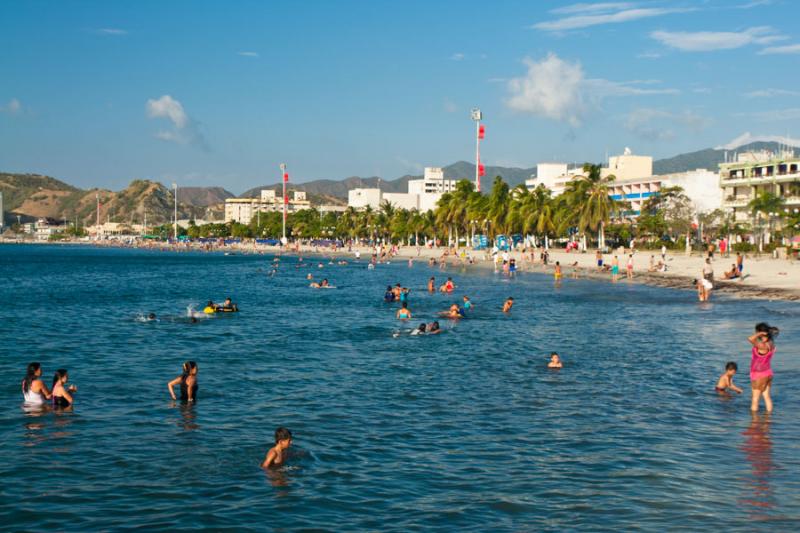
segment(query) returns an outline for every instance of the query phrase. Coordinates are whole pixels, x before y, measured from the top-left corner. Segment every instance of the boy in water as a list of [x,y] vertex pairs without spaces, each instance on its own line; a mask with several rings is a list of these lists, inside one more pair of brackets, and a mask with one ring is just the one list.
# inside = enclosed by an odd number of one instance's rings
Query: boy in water
[[728,389],[732,390],[739,394],[742,394],[742,389],[736,386],[733,382],[733,378],[739,369],[735,362],[727,362],[725,368],[725,373],[719,377],[715,390],[720,393],[727,392]]
[[556,352],[552,352],[551,355],[551,359],[549,363],[548,364],[548,368],[552,368],[559,369],[563,367],[563,365],[558,354]]
[[514,302],[513,297],[509,297],[505,302],[502,309],[503,312],[506,313],[510,311],[512,307]]
[[283,464],[286,458],[285,456],[285,452],[290,446],[292,442],[292,435],[291,431],[283,427],[278,427],[275,432],[275,446],[270,449],[261,465],[262,468],[268,468],[274,466],[279,466]]

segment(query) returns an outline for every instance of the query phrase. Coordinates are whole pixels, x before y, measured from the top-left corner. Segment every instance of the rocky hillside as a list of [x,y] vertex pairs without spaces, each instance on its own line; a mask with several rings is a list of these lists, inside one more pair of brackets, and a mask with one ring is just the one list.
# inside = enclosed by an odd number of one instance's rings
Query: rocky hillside
[[226,199],[236,196],[222,187],[178,187],[178,195],[179,201],[195,206],[206,207],[217,206],[224,203]]
[[768,150],[777,153],[781,150],[777,142],[763,142],[759,141],[744,145],[732,150],[727,150],[719,148],[710,148],[694,152],[682,154],[673,157],[655,161],[653,165],[653,170],[655,174],[664,174],[688,171],[703,168],[716,172],[720,163],[724,162],[726,153],[729,159],[733,159],[737,152]]
[[[173,191],[158,183],[147,180],[135,180],[126,188],[117,192],[99,189],[81,190],[50,177],[25,174],[5,174],[0,174],[0,189],[3,193],[5,224],[15,223],[18,215],[24,223],[42,217],[73,220],[77,218],[82,225],[93,224],[97,216],[97,197],[100,201],[100,221],[129,222],[141,223],[146,211],[149,225],[171,221],[174,200]],[[204,218],[209,210],[214,211],[219,219],[219,209],[193,205],[179,200],[178,209],[178,218]]]

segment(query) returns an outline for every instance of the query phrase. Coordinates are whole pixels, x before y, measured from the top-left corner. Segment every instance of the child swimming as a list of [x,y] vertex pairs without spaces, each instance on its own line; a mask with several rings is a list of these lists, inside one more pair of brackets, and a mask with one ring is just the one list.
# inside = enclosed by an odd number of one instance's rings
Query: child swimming
[[275,430],[274,440],[275,438],[275,446],[270,449],[267,454],[261,465],[262,468],[267,468],[281,465],[285,462],[286,450],[291,446],[292,440],[292,434],[290,430],[284,427],[280,427]]
[[732,390],[739,394],[743,392],[741,388],[737,387],[733,382],[733,378],[738,370],[738,365],[734,362],[727,362],[725,368],[725,372],[719,378],[715,390],[721,393],[727,392],[728,389]]
[[513,306],[514,301],[513,297],[509,297],[505,302],[502,309],[502,312],[506,313],[510,311]]
[[773,377],[773,372],[771,368],[771,360],[776,350],[774,339],[779,335],[779,329],[762,322],[755,325],[755,333],[747,339],[752,345],[750,374],[752,395],[751,406],[751,411],[757,412],[759,408],[759,400],[763,396],[766,411],[771,413],[773,406],[770,394]]
[[556,352],[552,352],[550,361],[548,364],[548,368],[552,368],[559,369],[563,367],[563,365],[558,354]]

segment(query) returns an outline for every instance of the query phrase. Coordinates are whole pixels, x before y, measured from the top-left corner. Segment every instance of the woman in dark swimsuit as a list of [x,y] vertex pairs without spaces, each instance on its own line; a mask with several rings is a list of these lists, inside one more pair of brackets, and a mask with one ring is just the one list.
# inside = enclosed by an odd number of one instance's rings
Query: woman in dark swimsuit
[[177,400],[173,389],[175,385],[180,385],[180,399],[184,402],[195,402],[198,389],[197,377],[198,367],[195,361],[188,361],[183,364],[183,371],[182,375],[177,377],[168,383],[168,390],[173,400]]

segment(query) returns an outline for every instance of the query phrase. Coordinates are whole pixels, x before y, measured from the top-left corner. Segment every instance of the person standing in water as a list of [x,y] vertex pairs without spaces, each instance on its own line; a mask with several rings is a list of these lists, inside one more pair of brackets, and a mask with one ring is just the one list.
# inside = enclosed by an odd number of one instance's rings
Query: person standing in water
[[408,308],[408,302],[402,302],[401,307],[396,314],[396,319],[411,319],[412,317],[411,311]]
[[276,429],[274,437],[275,441],[275,446],[270,449],[261,464],[262,468],[276,467],[282,465],[286,459],[286,450],[291,446],[292,440],[292,434],[290,430],[284,427],[280,427]]
[[634,265],[633,254],[631,253],[628,258],[626,268],[627,272],[626,273],[629,280],[633,279],[633,273]]
[[504,303],[502,310],[503,313],[508,313],[511,309],[513,306],[514,301],[513,297],[509,297]]
[[68,377],[68,373],[66,369],[58,369],[54,375],[52,387],[52,401],[54,407],[69,407],[73,402],[73,398],[70,393],[78,391],[74,385],[67,386]]
[[762,322],[755,325],[755,333],[747,339],[752,346],[750,375],[752,392],[751,411],[757,412],[759,408],[759,401],[763,397],[766,410],[769,414],[773,409],[773,403],[770,395],[773,378],[773,372],[771,366],[771,360],[776,350],[774,342],[779,333],[779,329]]
[[22,391],[25,404],[30,405],[43,405],[46,399],[51,399],[52,395],[42,380],[41,381],[42,369],[40,363],[36,362],[28,363],[26,375],[22,382]]
[[197,393],[199,387],[197,381],[198,365],[193,361],[188,361],[183,364],[183,371],[182,375],[177,377],[168,383],[168,390],[173,400],[177,400],[176,396],[173,389],[175,385],[179,385],[180,389],[181,401],[186,402],[195,402]]
[[619,264],[618,257],[614,256],[612,263],[611,271],[612,277],[612,282],[616,282],[618,280],[619,274]]

